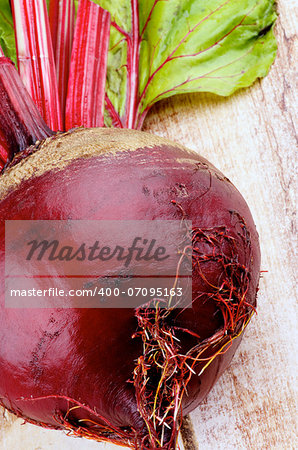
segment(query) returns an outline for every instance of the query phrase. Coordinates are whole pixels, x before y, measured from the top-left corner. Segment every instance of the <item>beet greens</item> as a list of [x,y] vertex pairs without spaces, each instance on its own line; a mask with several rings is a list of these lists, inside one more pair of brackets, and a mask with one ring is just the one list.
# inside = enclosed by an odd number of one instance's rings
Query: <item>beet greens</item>
[[[77,23],[74,33],[74,3],[69,0],[48,0],[50,21],[47,16],[45,2],[12,0],[12,9],[16,11],[14,27],[8,0],[0,0],[0,44],[6,56],[17,62],[22,79],[47,123],[54,130],[78,126],[111,126],[140,129],[150,108],[158,101],[176,94],[191,92],[210,92],[220,95],[229,95],[240,88],[248,86],[258,78],[266,75],[275,57],[276,49],[273,27],[276,17],[274,0],[211,0],[206,1],[154,0],[122,0],[115,2],[104,0],[75,2],[77,9]],[[58,83],[52,71],[55,58]],[[14,44],[14,28],[16,33],[16,50]],[[73,41],[75,45],[70,58]],[[75,95],[80,101],[74,101]],[[65,115],[65,103],[68,107]],[[79,53],[77,43],[81,46]]]

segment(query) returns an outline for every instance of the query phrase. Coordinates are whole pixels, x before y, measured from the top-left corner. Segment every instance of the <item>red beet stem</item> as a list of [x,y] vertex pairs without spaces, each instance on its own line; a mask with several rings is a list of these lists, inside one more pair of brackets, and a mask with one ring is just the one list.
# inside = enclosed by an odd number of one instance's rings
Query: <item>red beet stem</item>
[[139,62],[139,48],[140,44],[139,21],[138,0],[131,0],[132,26],[131,32],[130,36],[127,41],[127,60],[128,82],[128,97],[127,102],[126,121],[125,128],[135,128],[136,114],[136,107],[138,99],[138,84]]
[[[11,60],[0,55],[0,128],[1,132],[0,143],[0,159],[5,163],[10,161],[14,154],[23,150],[38,140],[42,140],[54,134],[46,125],[37,108],[32,100]],[[1,55],[3,54],[1,49]]]
[[62,130],[62,123],[55,65],[47,9],[45,0],[12,0],[11,3],[14,21],[16,40],[18,67],[20,75],[28,91],[48,126],[55,131]]
[[71,60],[70,73],[67,98],[66,103],[66,115],[65,119],[66,129],[82,126],[87,127],[99,127],[104,125],[104,108],[108,50],[110,33],[110,13],[88,0],[80,0],[74,38]]
[[50,0],[49,7],[49,20],[52,39],[58,85],[60,104],[61,105],[62,119],[64,121],[65,110],[69,73],[74,32],[75,14],[74,0]]
[[[3,169],[8,159],[9,153],[7,149],[8,147],[5,137],[2,134],[0,130],[0,171]],[[3,51],[1,47],[0,48],[0,58],[4,57],[5,56]]]
[[7,143],[4,137],[0,133],[0,171],[3,169],[8,159],[9,153],[7,149]]

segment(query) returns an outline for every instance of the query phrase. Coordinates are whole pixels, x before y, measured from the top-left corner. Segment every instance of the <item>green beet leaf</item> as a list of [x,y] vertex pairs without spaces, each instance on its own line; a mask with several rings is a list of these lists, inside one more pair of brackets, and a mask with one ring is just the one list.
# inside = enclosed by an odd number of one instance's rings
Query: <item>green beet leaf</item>
[[16,53],[14,32],[13,21],[10,7],[9,0],[0,0],[0,45],[3,51],[7,57],[11,58],[16,65]]
[[[94,0],[98,4],[111,13],[112,21],[107,72],[105,124],[111,125],[140,128],[147,113],[155,102],[176,94],[195,92],[208,92],[225,96],[230,95],[238,89],[251,85],[257,78],[265,76],[274,60],[277,48],[272,28],[276,19],[275,0],[117,0]],[[16,61],[13,24],[8,0],[0,0],[0,43],[6,55]],[[131,48],[135,50],[136,57],[131,59]],[[137,25],[138,33],[132,33]]]
[[[147,112],[155,102],[176,94],[195,92],[209,92],[226,96],[241,88],[249,86],[259,77],[265,76],[275,58],[277,46],[273,31],[273,26],[276,19],[275,2],[271,0],[142,0],[138,0],[140,41],[139,46],[139,84],[135,112],[135,126],[140,128]],[[112,26],[108,72],[107,93],[123,123],[126,114],[128,77],[127,40],[124,34]],[[130,35],[132,28],[131,0],[123,0],[112,2],[105,0],[96,2],[109,11],[115,23]]]

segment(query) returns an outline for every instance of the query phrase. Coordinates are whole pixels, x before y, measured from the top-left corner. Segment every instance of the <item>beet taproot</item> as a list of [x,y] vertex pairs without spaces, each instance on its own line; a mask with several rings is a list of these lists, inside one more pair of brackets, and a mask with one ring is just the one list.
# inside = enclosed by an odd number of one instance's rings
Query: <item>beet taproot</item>
[[[78,129],[56,135],[36,144],[15,159],[0,177],[0,374],[0,400],[2,405],[30,422],[49,427],[68,429],[79,435],[110,441],[137,448],[174,448],[181,417],[192,410],[203,400],[230,362],[241,340],[243,331],[255,308],[260,266],[260,253],[257,232],[247,204],[233,184],[212,165],[194,152],[174,143],[147,133],[130,130],[96,128],[92,129]],[[113,220],[180,220],[185,218],[192,221],[193,268],[192,281],[192,308],[181,311],[160,312],[152,314],[152,310],[127,308],[119,309],[59,309],[49,308],[21,309],[5,308],[5,220],[78,220],[82,219]],[[151,398],[157,390],[160,379],[165,376],[158,412],[162,413],[169,408],[163,424],[159,421]],[[161,366],[150,367],[150,353],[145,345],[150,343]],[[68,278],[55,279],[55,286],[67,288]],[[178,402],[174,407],[170,402],[174,399]],[[176,358],[170,358],[171,350]]]

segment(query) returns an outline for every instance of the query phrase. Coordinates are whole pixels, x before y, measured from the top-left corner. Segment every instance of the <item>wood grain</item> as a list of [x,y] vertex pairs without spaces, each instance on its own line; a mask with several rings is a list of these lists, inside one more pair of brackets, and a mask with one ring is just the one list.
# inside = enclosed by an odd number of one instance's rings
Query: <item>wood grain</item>
[[[258,299],[258,314],[249,326],[242,344],[231,365],[203,404],[190,415],[197,443],[194,448],[202,450],[237,449],[298,449],[297,428],[297,349],[296,286],[295,273],[297,266],[296,176],[297,172],[295,123],[297,123],[297,90],[294,65],[297,61],[297,42],[295,35],[297,25],[297,2],[293,0],[281,0],[278,7],[279,17],[276,32],[279,44],[278,56],[269,76],[249,89],[241,91],[227,99],[205,94],[182,96],[162,102],[152,110],[145,124],[145,129],[177,141],[199,152],[227,175],[245,197],[250,207],[260,235],[262,254],[262,270],[266,271],[261,281]],[[118,447],[65,437],[62,433],[43,430],[31,425],[20,426],[21,421],[6,414],[0,433],[0,448],[6,450],[91,449],[117,449]]]

